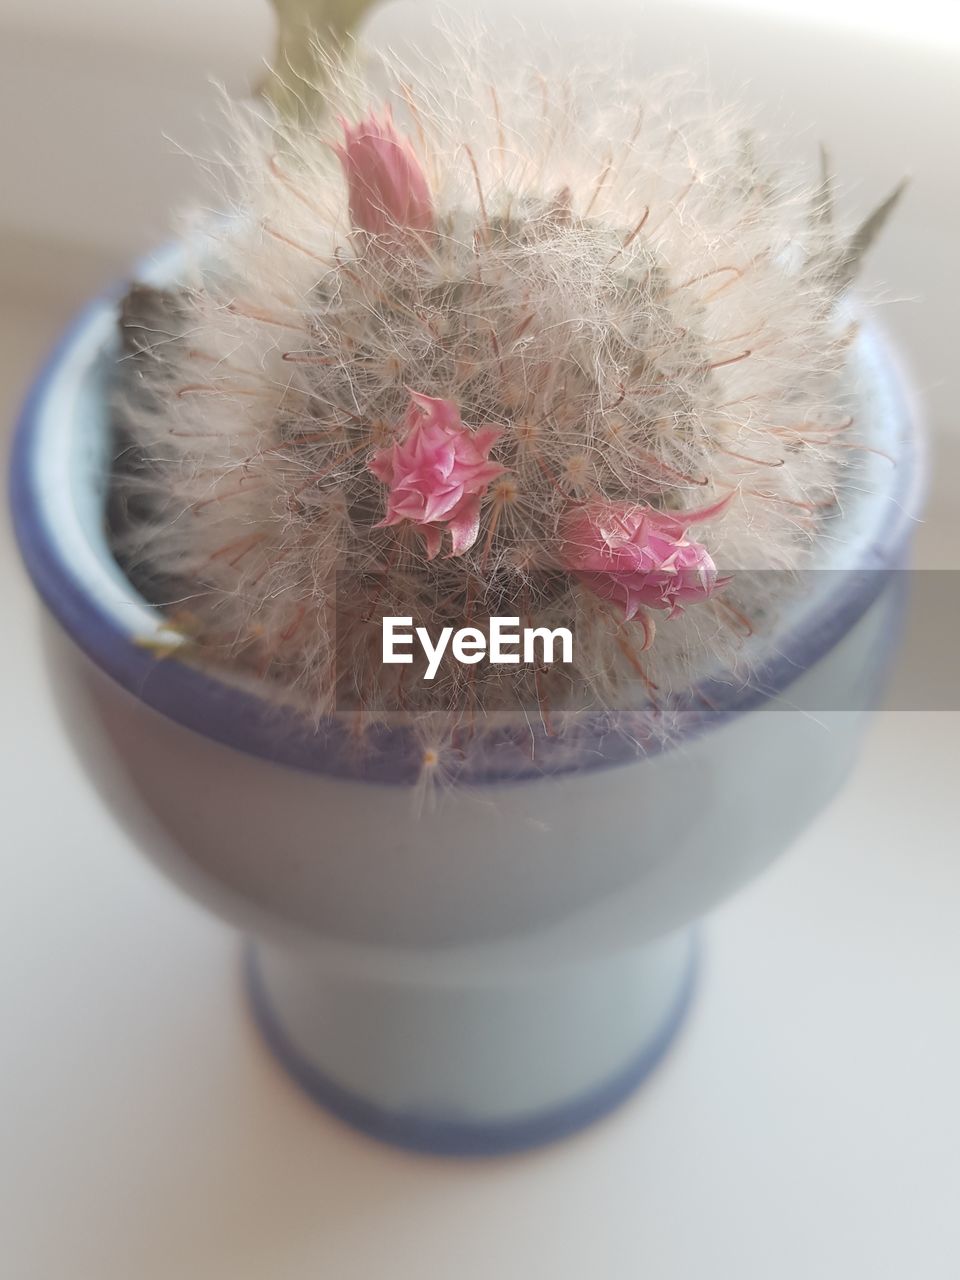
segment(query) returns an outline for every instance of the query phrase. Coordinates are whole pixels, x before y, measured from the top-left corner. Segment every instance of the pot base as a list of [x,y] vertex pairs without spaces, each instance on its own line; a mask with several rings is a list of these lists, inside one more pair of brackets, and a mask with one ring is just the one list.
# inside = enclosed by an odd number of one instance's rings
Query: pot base
[[[270,1050],[290,1075],[315,1101],[357,1130],[392,1145],[425,1153],[452,1156],[500,1155],[532,1148],[564,1138],[614,1110],[644,1081],[665,1054],[686,1017],[695,985],[699,950],[692,930],[608,963],[590,974],[577,973],[562,994],[533,983],[519,998],[535,1004],[532,1027],[528,1009],[517,1008],[517,993],[406,990],[392,987],[389,997],[357,988],[346,991],[314,990],[307,1038],[316,1039],[315,1025],[325,1025],[331,1044],[346,1031],[351,1051],[363,1052],[376,1071],[396,1069],[391,1106],[378,1086],[378,1097],[346,1087],[328,1069],[323,1050],[310,1052],[303,1041],[303,1002],[290,997],[290,962],[276,968],[276,957],[251,943],[245,953],[246,986],[255,1021]],[[619,1026],[614,1042],[634,1034],[630,1056],[568,1096],[529,1106],[543,1075],[570,1073],[544,1073],[536,1055],[569,1052],[580,1074],[611,1055],[610,1037],[602,1032],[613,1016]],[[557,1036],[557,996],[568,996],[563,1035]],[[518,1075],[527,1079],[527,1105],[519,1110],[515,1097]],[[481,999],[487,1026],[478,1027],[471,1007]],[[469,1066],[458,1072],[456,1059],[468,1054]],[[436,1000],[446,1003],[447,1015],[437,1018]],[[398,1016],[406,1034],[399,1044],[395,1024]],[[485,1100],[473,1099],[475,1077]],[[408,1102],[412,1094],[438,1101]],[[624,987],[632,987],[633,1000],[624,1000]],[[440,1067],[431,1081],[431,1063]],[[431,1006],[424,1018],[423,1000]],[[451,1026],[451,1003],[457,1010]],[[599,981],[604,991],[590,990]],[[443,1043],[452,1034],[456,1044]]]

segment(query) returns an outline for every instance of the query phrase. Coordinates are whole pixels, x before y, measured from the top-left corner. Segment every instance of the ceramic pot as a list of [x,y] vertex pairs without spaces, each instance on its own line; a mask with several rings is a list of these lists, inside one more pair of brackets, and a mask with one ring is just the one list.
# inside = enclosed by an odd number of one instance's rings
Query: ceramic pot
[[[65,722],[85,767],[138,846],[194,895],[249,936],[247,980],[258,1022],[278,1058],[314,1096],[352,1124],[395,1143],[433,1151],[475,1153],[517,1149],[563,1135],[611,1108],[648,1073],[674,1035],[689,1001],[695,968],[692,922],[770,863],[832,796],[851,767],[864,717],[884,672],[899,605],[891,569],[903,563],[919,498],[916,431],[887,347],[866,330],[852,353],[861,421],[883,458],[870,456],[823,569],[754,656],[756,676],[749,684],[720,679],[688,702],[678,742],[640,754],[610,718],[566,752],[546,744],[534,769],[528,747],[509,737],[478,761],[463,783],[418,814],[412,801],[414,766],[403,730],[384,731],[375,754],[361,762],[331,730],[318,736],[259,701],[256,690],[163,655],[163,618],[133,590],[108,550],[104,514],[110,451],[109,384],[116,355],[115,297],[93,303],[61,341],[25,406],[13,457],[12,498],[21,552],[46,608],[46,652]],[[170,266],[159,263],[153,278],[169,279]]]

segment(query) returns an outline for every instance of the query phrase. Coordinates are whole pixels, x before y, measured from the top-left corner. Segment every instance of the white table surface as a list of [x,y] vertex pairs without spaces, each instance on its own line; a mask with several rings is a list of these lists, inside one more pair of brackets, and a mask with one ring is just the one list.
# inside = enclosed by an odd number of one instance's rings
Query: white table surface
[[[857,771],[846,790],[783,860],[709,919],[703,979],[690,1019],[667,1060],[643,1089],[614,1116],[572,1140],[529,1156],[478,1163],[441,1161],[397,1153],[344,1129],[301,1095],[267,1054],[251,1025],[240,990],[237,939],[175,891],[135,854],[86,784],[58,729],[37,653],[34,602],[4,525],[0,553],[5,629],[0,695],[3,835],[0,845],[0,1275],[5,1280],[597,1280],[954,1280],[960,1270],[960,893],[955,780],[960,713],[884,711],[874,721]],[[8,288],[0,305],[0,415],[6,424],[35,364],[97,269],[77,260],[26,301]],[[957,564],[958,522],[950,478],[960,474],[960,448],[941,416],[933,498],[920,541],[923,564]]]

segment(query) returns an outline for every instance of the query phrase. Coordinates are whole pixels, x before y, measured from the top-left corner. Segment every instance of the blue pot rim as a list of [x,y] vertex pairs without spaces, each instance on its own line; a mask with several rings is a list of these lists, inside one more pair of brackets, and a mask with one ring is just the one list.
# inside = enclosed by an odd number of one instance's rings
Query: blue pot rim
[[[364,782],[412,785],[421,777],[421,748],[409,727],[373,726],[365,732],[363,754],[356,749],[350,728],[332,719],[316,727],[295,710],[282,707],[206,669],[156,652],[121,625],[97,596],[85,588],[53,534],[41,496],[39,422],[52,382],[92,324],[102,322],[104,307],[115,308],[127,285],[125,281],[96,298],[76,316],[52,351],[27,396],[18,421],[11,455],[10,496],[14,527],[23,560],[43,602],[75,643],[99,668],[140,701],[188,729],[233,748],[280,765]],[[706,679],[687,694],[678,708],[682,729],[667,739],[654,734],[637,750],[638,713],[612,710],[588,718],[567,747],[527,724],[484,737],[484,751],[466,760],[459,779],[468,784],[502,784],[629,763],[705,732],[782,694],[796,678],[834,647],[880,595],[892,570],[901,565],[924,490],[923,439],[886,339],[873,326],[857,339],[876,387],[897,424],[900,447],[895,481],[887,495],[892,517],[864,547],[857,563],[838,572],[838,583],[818,609],[809,611],[795,628],[780,637],[773,657],[739,685],[726,678]]]

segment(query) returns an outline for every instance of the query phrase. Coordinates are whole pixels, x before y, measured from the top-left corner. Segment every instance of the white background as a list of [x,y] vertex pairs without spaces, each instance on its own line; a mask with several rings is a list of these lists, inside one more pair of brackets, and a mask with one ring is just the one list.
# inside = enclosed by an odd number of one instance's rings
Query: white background
[[[958,714],[886,712],[876,718],[852,784],[788,856],[709,920],[705,974],[692,1015],[673,1052],[644,1090],[615,1116],[570,1142],[524,1158],[471,1164],[402,1156],[350,1133],[299,1096],[260,1046],[241,1000],[236,939],[163,882],[133,853],[85,784],[59,733],[37,652],[32,597],[4,529],[0,565],[6,626],[0,692],[3,817],[0,886],[0,1275],[18,1280],[756,1280],[953,1280],[960,1274],[960,882],[955,815]],[[269,12],[256,0],[88,0],[83,6],[0,0],[0,439],[43,351],[76,303],[170,227],[170,209],[203,192],[202,178],[162,134],[189,150],[209,150],[215,107],[209,72],[241,91],[270,49]],[[914,188],[871,264],[870,287],[892,300],[885,317],[911,361],[936,445],[932,503],[918,538],[922,565],[959,567],[954,477],[960,474],[953,391],[957,343],[960,37],[953,4],[754,3],[534,5],[484,5],[494,15],[525,9],[573,44],[585,30],[627,46],[643,71],[694,59],[724,92],[742,94],[806,156],[824,136],[850,186],[846,208],[863,210],[910,169]],[[403,0],[373,20],[374,39],[426,38],[432,7]],[[914,618],[914,637],[938,623]]]

